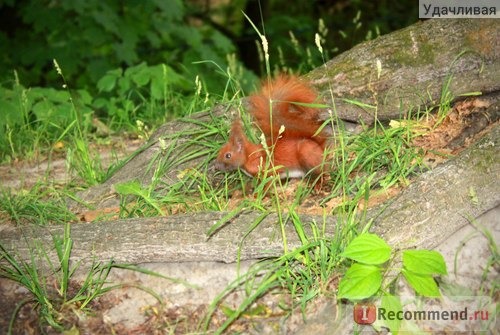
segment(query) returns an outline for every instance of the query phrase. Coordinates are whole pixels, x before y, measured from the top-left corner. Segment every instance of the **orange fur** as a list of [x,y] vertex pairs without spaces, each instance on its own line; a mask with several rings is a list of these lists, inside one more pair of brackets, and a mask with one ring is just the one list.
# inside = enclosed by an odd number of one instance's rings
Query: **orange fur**
[[[320,174],[327,135],[325,131],[318,131],[322,123],[319,109],[307,104],[318,103],[316,93],[297,77],[285,76],[280,76],[273,81],[264,84],[260,92],[249,97],[250,107],[249,111],[253,116],[255,121],[266,137],[267,146],[270,153],[269,158],[261,144],[254,144],[247,139],[238,120],[233,123],[228,143],[222,147],[216,159],[216,168],[225,171],[240,169],[250,176],[257,176],[263,168],[270,167],[282,177],[301,177],[310,171],[315,174]],[[283,126],[284,130],[280,135],[279,130]]]
[[281,75],[273,81],[264,84],[260,92],[249,97],[251,107],[249,111],[253,116],[257,124],[270,141],[274,142],[277,138],[280,127],[283,125],[285,130],[283,134],[279,134],[283,138],[310,138],[322,145],[326,140],[326,135],[322,132],[316,134],[322,123],[320,116],[320,109],[308,105],[318,103],[317,94],[308,86],[303,81],[296,77]]

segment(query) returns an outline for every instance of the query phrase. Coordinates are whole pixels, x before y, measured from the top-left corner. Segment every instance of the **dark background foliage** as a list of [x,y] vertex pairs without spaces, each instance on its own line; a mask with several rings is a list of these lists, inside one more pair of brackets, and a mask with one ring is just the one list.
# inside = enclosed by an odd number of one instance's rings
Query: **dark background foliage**
[[[84,137],[123,131],[147,136],[147,129],[151,130],[170,119],[208,108],[214,103],[247,94],[255,88],[259,78],[279,72],[304,73],[324,63],[337,54],[361,42],[409,25],[418,20],[417,4],[408,0],[383,0],[379,1],[339,0],[295,1],[281,0],[0,0],[0,162],[51,151],[52,146],[62,142],[73,143],[70,135],[83,129]],[[260,39],[256,29],[269,41],[270,70],[265,67]],[[323,53],[319,52],[315,42],[316,33],[320,37]]]
[[[200,0],[149,0],[145,1],[129,0],[0,0],[0,77],[2,84],[13,78],[12,72],[16,70],[23,85],[60,87],[60,81],[54,69],[53,58],[58,61],[68,82],[74,87],[95,91],[97,82],[110,70],[130,67],[144,62],[149,65],[166,64],[176,73],[190,80],[199,74],[215,92],[225,84],[215,70],[213,63],[193,64],[198,61],[214,62],[224,69],[228,66],[228,54],[235,53],[244,68],[259,76],[264,75],[257,48],[257,34],[243,14],[247,15],[268,39],[271,47],[271,60],[276,67],[292,69],[297,72],[304,72],[324,62],[314,46],[314,34],[319,32],[323,39],[322,43],[328,58],[360,42],[411,24],[418,20],[417,5],[412,1],[383,0],[377,1],[343,0],[301,1],[273,0],[238,0],[234,1]],[[323,28],[318,27],[320,18],[324,24]]]

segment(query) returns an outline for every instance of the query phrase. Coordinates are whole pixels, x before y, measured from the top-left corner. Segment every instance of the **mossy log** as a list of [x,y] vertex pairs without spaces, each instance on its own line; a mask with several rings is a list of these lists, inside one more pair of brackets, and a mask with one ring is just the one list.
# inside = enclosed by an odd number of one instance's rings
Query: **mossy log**
[[399,119],[413,113],[438,105],[443,92],[448,92],[449,96],[458,99],[473,92],[486,94],[500,90],[500,21],[495,19],[437,19],[422,22],[358,45],[310,72],[307,76],[322,93],[324,98],[330,105],[334,106],[339,117],[344,120],[371,124],[376,120]]

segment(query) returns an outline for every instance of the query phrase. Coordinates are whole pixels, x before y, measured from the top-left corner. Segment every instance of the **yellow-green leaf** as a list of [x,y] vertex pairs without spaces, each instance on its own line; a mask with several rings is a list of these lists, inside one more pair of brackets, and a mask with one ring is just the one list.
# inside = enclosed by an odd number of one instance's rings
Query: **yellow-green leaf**
[[446,264],[443,257],[440,253],[436,251],[426,250],[408,250],[403,252],[403,266],[410,271],[414,273],[424,275],[428,275],[447,274]]
[[367,265],[355,263],[348,270],[340,282],[338,293],[339,298],[345,298],[351,300],[360,300],[374,295],[379,289],[381,285],[382,279],[380,268],[372,265]]
[[419,294],[426,297],[437,297],[441,296],[439,289],[433,277],[429,275],[420,275],[407,270],[403,268],[402,272],[405,278],[413,289]]
[[343,252],[343,256],[361,263],[375,265],[382,264],[389,260],[391,252],[391,249],[389,245],[375,234],[366,233],[358,236],[351,242]]

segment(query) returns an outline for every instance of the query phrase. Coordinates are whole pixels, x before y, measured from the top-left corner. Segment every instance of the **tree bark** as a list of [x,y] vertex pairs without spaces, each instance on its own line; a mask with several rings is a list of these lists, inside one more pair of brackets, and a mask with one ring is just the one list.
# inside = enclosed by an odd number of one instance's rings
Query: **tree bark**
[[[371,124],[377,119],[382,120],[397,119],[437,105],[446,87],[451,97],[458,98],[462,95],[474,92],[485,94],[500,91],[500,21],[495,19],[436,19],[419,23],[361,44],[327,62],[324,66],[316,68],[306,76],[323,94],[325,100],[335,108],[339,118],[349,121]],[[377,62],[381,65],[378,71]]]

